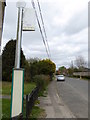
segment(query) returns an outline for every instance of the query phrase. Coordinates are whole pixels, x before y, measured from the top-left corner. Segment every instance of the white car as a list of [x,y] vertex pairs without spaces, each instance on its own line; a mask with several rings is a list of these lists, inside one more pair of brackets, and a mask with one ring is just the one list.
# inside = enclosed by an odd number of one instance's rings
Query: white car
[[58,75],[57,77],[57,81],[65,81],[65,79],[64,75]]

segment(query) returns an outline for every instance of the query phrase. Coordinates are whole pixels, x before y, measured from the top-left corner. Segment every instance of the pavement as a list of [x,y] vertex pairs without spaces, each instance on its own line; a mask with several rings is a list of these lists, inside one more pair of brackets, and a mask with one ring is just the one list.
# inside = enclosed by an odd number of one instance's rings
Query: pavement
[[65,106],[65,104],[62,100],[60,96],[59,96],[56,88],[56,84],[55,86],[56,82],[54,81],[52,81],[50,85],[48,87],[48,92],[47,97],[41,97],[39,98],[40,102],[40,107],[44,109],[45,109],[46,114],[46,118],[75,118],[75,117],[67,106],[66,104]]

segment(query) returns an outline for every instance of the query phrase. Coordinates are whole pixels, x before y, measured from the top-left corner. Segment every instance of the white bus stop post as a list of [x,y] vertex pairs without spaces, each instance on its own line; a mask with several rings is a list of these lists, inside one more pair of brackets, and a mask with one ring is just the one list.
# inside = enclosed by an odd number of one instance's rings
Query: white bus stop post
[[23,95],[24,91],[23,93],[24,89],[24,69],[20,69],[20,57],[21,47],[22,33],[23,17],[23,10],[26,4],[26,3],[21,1],[22,2],[18,1],[20,2],[17,2],[18,13],[18,17],[17,30],[17,34],[16,45],[16,49],[15,64],[15,69],[13,69],[12,85],[11,96],[11,112],[10,114],[11,118],[15,117],[19,115],[23,112],[23,97],[24,93]]

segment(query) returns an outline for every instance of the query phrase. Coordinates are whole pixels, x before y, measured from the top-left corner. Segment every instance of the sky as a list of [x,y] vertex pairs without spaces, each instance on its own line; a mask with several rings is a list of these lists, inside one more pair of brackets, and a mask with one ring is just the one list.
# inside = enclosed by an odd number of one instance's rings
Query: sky
[[[56,64],[56,68],[60,68],[58,67],[63,66],[69,67],[71,63],[71,61],[74,61],[75,60],[77,56],[83,56],[86,61],[88,61],[88,4],[89,0],[43,0],[39,0],[41,7],[42,14],[45,26],[47,37],[48,42],[50,50],[51,56],[51,60]],[[26,59],[31,58],[37,58],[44,59],[48,58],[46,52],[40,32],[38,26],[36,19],[35,17],[36,24],[35,25],[35,31],[31,31],[23,32],[22,37],[22,48]],[[2,41],[2,49],[3,49],[8,41],[12,39],[16,39],[17,25],[17,12],[18,10],[16,6],[16,1],[12,2],[9,0],[7,0],[7,5],[5,9],[5,13],[3,30]],[[32,8],[31,1],[29,0],[24,0],[26,3],[26,8]],[[38,10],[37,1],[38,0],[34,0],[36,6],[38,17],[41,23],[40,15]]]

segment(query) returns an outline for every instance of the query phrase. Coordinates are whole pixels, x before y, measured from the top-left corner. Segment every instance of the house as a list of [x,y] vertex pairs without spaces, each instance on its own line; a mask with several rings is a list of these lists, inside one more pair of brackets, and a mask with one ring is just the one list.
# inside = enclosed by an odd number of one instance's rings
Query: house
[[75,76],[79,76],[86,77],[90,77],[90,69],[88,68],[84,68],[84,70],[83,71],[75,72],[72,74]]

